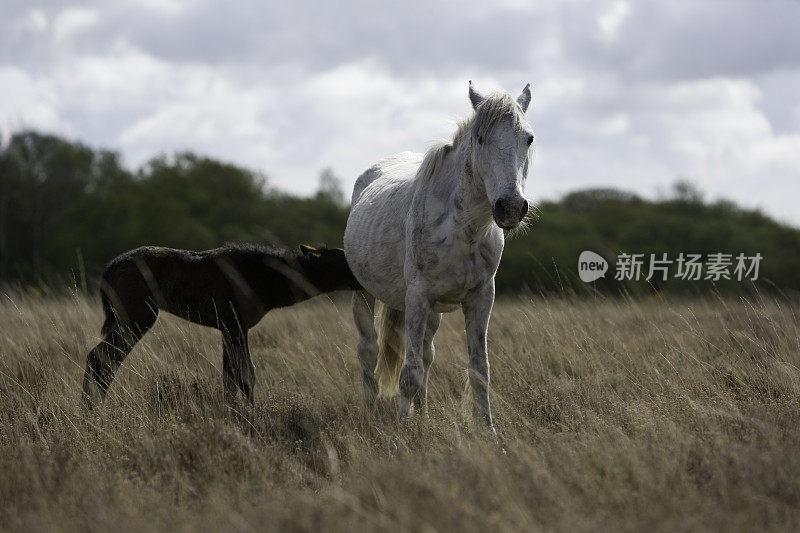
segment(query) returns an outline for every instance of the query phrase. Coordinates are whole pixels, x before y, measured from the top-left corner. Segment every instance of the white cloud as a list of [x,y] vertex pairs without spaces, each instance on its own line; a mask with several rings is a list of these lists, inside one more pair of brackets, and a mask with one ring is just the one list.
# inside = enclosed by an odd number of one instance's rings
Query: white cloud
[[119,141],[123,146],[127,146],[137,163],[163,150],[193,150],[260,168],[268,168],[264,164],[274,151],[270,143],[273,133],[262,118],[269,109],[274,98],[270,91],[263,87],[257,88],[235,85],[211,69],[189,68],[170,73],[160,80],[164,83],[162,91],[154,96],[159,100],[159,104],[152,107],[137,120],[120,132]]
[[53,20],[53,33],[56,41],[64,41],[77,34],[86,30],[96,23],[99,17],[96,11],[88,9],[71,7],[63,9]]
[[33,78],[22,69],[14,67],[0,67],[0,87],[3,87],[3,98],[0,98],[0,130],[5,138],[16,130],[31,128],[59,132],[67,135],[71,129],[67,123],[62,117],[61,96],[58,92],[56,85],[47,79],[39,80]]
[[[608,85],[606,81],[586,81],[587,85],[599,88],[597,101],[579,91],[564,99],[554,108],[548,108],[539,122],[546,132],[557,135],[554,140],[539,131],[538,140],[539,165],[535,170],[536,180],[543,194],[563,193],[574,187],[615,184],[647,195],[667,188],[670,182],[680,176],[691,178],[712,197],[730,198],[746,206],[763,208],[785,220],[800,221],[790,199],[800,191],[800,132],[776,133],[760,108],[761,92],[754,82],[742,79],[715,78],[689,82],[662,84]],[[550,176],[559,176],[555,184],[550,181]]]
[[616,0],[597,17],[597,23],[600,30],[602,38],[606,41],[612,41],[616,39],[619,30],[621,26],[630,13],[631,9],[627,1],[623,0]]
[[127,0],[134,5],[142,6],[149,10],[170,15],[177,15],[188,6],[193,3],[192,0]]
[[27,18],[25,20],[25,26],[35,31],[40,32],[45,30],[49,27],[49,22],[44,12],[40,9],[31,9],[28,14]]

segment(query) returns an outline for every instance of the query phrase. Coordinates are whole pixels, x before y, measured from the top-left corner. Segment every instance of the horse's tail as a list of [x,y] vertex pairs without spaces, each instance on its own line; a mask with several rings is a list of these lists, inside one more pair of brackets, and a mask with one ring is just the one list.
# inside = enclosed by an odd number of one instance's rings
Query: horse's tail
[[379,348],[377,364],[375,374],[381,394],[389,394],[398,391],[399,377],[403,362],[402,354],[404,350],[404,313],[383,305],[380,314],[378,328],[379,332],[378,339]]

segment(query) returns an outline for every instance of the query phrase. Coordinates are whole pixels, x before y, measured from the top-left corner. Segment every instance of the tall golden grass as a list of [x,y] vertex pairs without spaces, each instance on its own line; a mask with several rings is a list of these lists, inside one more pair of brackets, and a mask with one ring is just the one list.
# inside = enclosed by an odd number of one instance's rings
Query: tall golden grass
[[461,313],[447,316],[437,336],[428,414],[400,425],[389,416],[373,421],[364,417],[355,349],[356,335],[346,300],[319,299],[269,314],[250,335],[257,376],[255,406],[229,410],[222,400],[220,341],[216,332],[164,315],[124,363],[104,405],[88,413],[79,406],[80,386],[86,352],[99,340],[100,304],[80,296],[54,300],[11,295],[0,302],[0,529],[107,530],[403,530],[415,531],[566,530],[796,529],[800,524],[800,330],[797,303],[768,300],[601,301],[509,300],[496,304],[489,333],[493,408],[501,443],[486,439],[472,418]]

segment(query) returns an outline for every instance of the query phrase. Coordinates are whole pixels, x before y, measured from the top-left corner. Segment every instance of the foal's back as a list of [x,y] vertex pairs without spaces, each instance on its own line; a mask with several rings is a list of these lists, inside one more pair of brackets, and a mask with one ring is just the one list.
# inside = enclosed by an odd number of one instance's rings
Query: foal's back
[[144,322],[159,309],[206,326],[218,327],[240,317],[253,315],[259,303],[253,294],[248,294],[249,288],[246,278],[253,262],[224,248],[199,252],[148,246],[135,249],[120,256],[110,263],[103,275],[102,289],[119,315],[130,322]]

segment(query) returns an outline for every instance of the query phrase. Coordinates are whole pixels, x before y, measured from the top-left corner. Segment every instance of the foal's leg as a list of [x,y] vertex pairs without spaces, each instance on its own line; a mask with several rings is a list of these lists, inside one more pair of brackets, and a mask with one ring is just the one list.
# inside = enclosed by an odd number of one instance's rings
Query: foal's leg
[[224,333],[223,334],[223,385],[225,401],[229,404],[231,404],[235,401],[238,389],[236,374],[234,368],[234,355]]
[[242,335],[240,347],[240,361],[241,361],[239,386],[244,397],[248,400],[251,405],[254,403],[255,369],[249,348],[248,335],[246,330]]
[[426,324],[431,306],[431,302],[425,292],[415,286],[410,286],[407,291],[405,305],[406,347],[406,361],[401,371],[399,384],[400,396],[398,412],[399,418],[407,418],[411,404],[420,392],[425,375],[423,358]]
[[462,306],[465,317],[467,340],[469,355],[469,380],[474,396],[476,408],[490,431],[495,432],[493,425],[488,392],[489,388],[489,365],[487,347],[487,333],[490,316],[494,300],[494,281],[492,280],[478,289],[469,300],[465,301]]
[[362,372],[363,401],[368,412],[372,413],[375,407],[375,402],[378,392],[378,388],[374,373],[376,367],[378,353],[377,336],[374,326],[374,310],[375,298],[365,291],[355,291],[352,297],[353,314],[355,323],[359,336],[357,347],[357,353]]
[[232,401],[235,397],[235,390],[234,385],[240,389],[244,397],[253,405],[254,399],[255,369],[251,359],[248,342],[247,332],[237,327],[233,331],[223,330],[223,382],[227,401]]
[[84,402],[90,406],[104,399],[117,370],[135,345],[152,326],[157,316],[157,311],[150,311],[151,317],[144,317],[134,325],[123,326],[117,322],[107,333],[102,341],[89,352],[83,382],[83,394]]
[[430,368],[434,358],[435,352],[433,342],[433,338],[436,333],[441,322],[442,317],[442,313],[429,313],[427,320],[424,337],[423,355],[422,359],[423,365],[424,375],[420,389],[416,396],[414,401],[415,411],[424,412],[427,408],[427,389],[430,372]]

